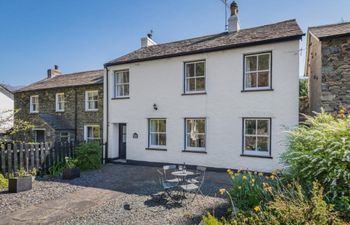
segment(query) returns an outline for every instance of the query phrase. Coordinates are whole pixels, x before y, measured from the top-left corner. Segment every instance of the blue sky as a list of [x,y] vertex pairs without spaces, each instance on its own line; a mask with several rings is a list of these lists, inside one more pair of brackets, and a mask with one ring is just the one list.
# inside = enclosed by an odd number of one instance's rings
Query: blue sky
[[[62,72],[67,73],[102,68],[103,63],[134,50],[140,47],[140,38],[146,35],[150,29],[154,30],[154,40],[160,43],[172,41],[220,32],[224,31],[224,8],[220,0],[92,0],[0,0],[0,81],[12,85],[23,85],[31,83],[46,77],[46,70],[55,64],[59,65]],[[242,29],[276,22],[288,19],[296,18],[305,33],[307,27],[344,21],[350,21],[350,0],[343,0],[238,0],[241,25]],[[305,49],[305,40],[301,48]]]

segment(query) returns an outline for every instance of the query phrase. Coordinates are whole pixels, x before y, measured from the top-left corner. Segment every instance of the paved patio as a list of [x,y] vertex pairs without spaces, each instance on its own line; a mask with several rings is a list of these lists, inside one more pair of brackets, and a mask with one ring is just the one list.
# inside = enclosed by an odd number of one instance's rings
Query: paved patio
[[[198,224],[201,218],[205,213],[214,209],[226,207],[226,201],[219,196],[217,190],[222,187],[229,187],[230,183],[228,176],[224,173],[214,172],[208,171],[204,185],[202,189],[205,196],[197,196],[194,202],[190,204],[186,203],[183,205],[168,201],[160,197],[162,190],[159,184],[155,167],[107,164],[100,170],[84,173],[83,172],[82,177],[69,182],[58,180],[54,182],[61,182],[69,186],[77,186],[78,188],[72,192],[62,193],[58,198],[27,205],[25,201],[22,206],[13,211],[0,216],[0,224],[136,224],[146,224],[150,225],[157,224]],[[20,198],[25,195],[2,193],[0,196],[0,201],[4,200],[11,195],[16,198]],[[130,210],[124,208],[125,204],[130,205]],[[41,180],[37,183],[48,182],[45,180]],[[42,194],[51,194],[44,191],[43,189]],[[32,194],[28,191],[27,195]]]

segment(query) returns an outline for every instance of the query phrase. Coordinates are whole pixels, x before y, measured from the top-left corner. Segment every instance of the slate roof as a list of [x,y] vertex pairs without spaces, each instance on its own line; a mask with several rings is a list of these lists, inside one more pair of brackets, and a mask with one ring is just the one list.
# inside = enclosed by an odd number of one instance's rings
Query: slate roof
[[350,22],[346,22],[348,23],[342,23],[326,25],[321,26],[311,27],[309,28],[309,32],[310,32],[318,38],[320,39],[324,39],[332,37],[350,35]]
[[13,93],[7,86],[8,85],[0,84],[0,92],[1,92],[7,96],[12,99],[14,98]]
[[37,90],[56,88],[63,87],[81,86],[86,85],[99,84],[103,84],[103,77],[104,71],[102,70],[95,70],[91,71],[79,72],[75,73],[59,75],[55,77],[47,79],[42,80],[29,85],[16,91],[17,92],[21,92]]
[[62,116],[58,116],[50,114],[43,113],[39,113],[40,118],[44,121],[51,127],[56,130],[74,130],[74,128],[70,123],[70,122],[63,117]]
[[296,39],[300,39],[304,35],[295,19],[267,25],[247,29],[243,29],[238,32],[227,32],[179,41],[151,46],[144,48],[142,48],[123,56],[109,62],[105,64],[105,67],[115,65],[138,62],[185,55],[189,55],[199,53],[216,51],[241,47],[266,43]]

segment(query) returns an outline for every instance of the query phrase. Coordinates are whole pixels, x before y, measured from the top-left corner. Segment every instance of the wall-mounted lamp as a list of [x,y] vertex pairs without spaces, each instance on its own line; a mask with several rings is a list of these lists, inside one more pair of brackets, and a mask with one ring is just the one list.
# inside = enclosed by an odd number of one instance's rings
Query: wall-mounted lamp
[[153,104],[153,106],[154,110],[158,110],[158,108],[157,104]]
[[133,137],[134,139],[138,139],[138,135],[135,131],[135,133],[133,133]]

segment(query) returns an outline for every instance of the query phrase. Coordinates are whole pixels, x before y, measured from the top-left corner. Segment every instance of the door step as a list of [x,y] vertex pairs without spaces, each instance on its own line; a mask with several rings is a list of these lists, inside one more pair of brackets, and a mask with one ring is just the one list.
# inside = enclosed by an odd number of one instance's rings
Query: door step
[[126,164],[127,162],[127,160],[123,159],[114,159],[116,160],[111,160],[111,163],[120,164]]

